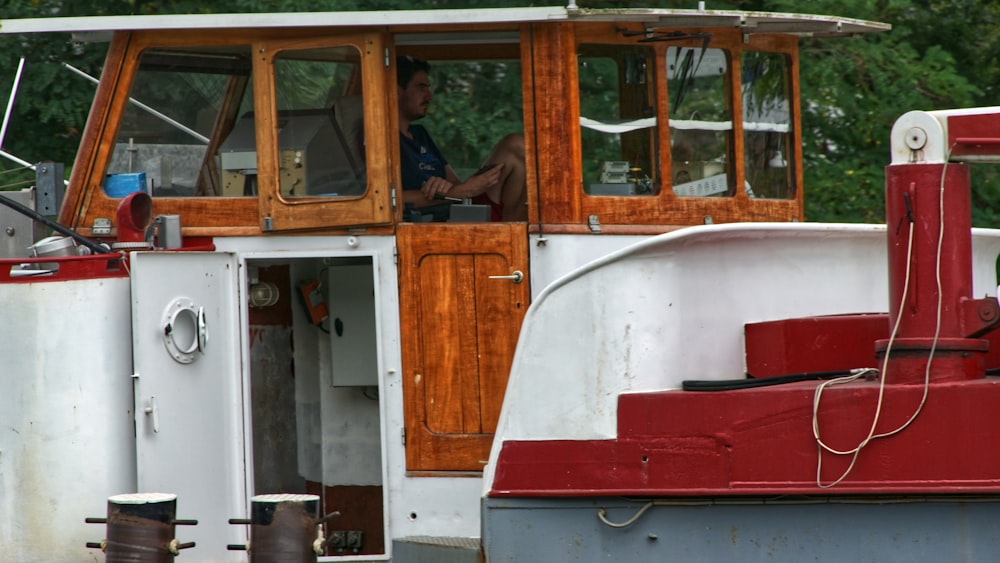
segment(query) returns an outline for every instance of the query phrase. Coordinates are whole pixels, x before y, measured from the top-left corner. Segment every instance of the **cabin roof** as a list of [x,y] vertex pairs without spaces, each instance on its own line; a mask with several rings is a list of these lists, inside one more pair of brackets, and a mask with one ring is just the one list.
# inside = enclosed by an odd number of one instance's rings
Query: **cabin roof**
[[560,21],[602,22],[606,21],[642,22],[653,28],[725,27],[742,29],[747,33],[774,33],[813,36],[836,36],[889,30],[891,26],[885,23],[823,15],[715,10],[647,9],[632,8],[614,9],[590,9],[570,7],[527,7],[523,8],[323,12],[211,14],[65,17],[18,19],[0,19],[0,33],[86,33],[128,30],[336,27],[521,23]]

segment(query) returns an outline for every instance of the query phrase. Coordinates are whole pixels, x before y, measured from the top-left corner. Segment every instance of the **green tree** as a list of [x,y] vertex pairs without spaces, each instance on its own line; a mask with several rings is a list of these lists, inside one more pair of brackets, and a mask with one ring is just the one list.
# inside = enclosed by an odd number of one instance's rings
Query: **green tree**
[[[895,119],[909,111],[974,106],[982,92],[979,86],[962,73],[951,53],[943,45],[911,43],[912,35],[927,33],[928,26],[919,31],[907,27],[913,20],[902,17],[913,10],[912,2],[827,1],[820,0],[809,4],[810,10],[820,13],[837,13],[849,17],[894,23],[893,31],[843,39],[807,39],[803,41],[800,59],[806,216],[811,221],[880,222],[884,221],[884,168],[890,161],[889,135]],[[794,11],[800,4],[783,0],[766,2],[769,9]]]
[[[712,3],[710,8],[821,13],[892,23],[893,31],[850,38],[803,38],[800,58],[806,214],[809,221],[881,222],[883,218],[884,167],[889,163],[889,135],[893,122],[906,111],[994,105],[1000,82],[1000,5],[984,0],[817,0],[804,4],[793,0],[738,0]],[[0,36],[0,77],[12,78],[21,54],[30,53],[3,149],[29,161],[52,159],[71,164],[93,95],[93,85],[65,69],[63,62],[97,76],[107,44],[78,42],[71,36],[30,35],[21,37]],[[0,12],[6,18],[121,14],[292,11],[469,7],[469,0],[430,0],[416,7],[411,0],[219,0],[210,4],[197,0],[37,0],[31,2],[0,0]],[[473,109],[491,108],[487,95],[495,92],[508,97],[513,93],[499,88],[495,79],[472,83],[450,69],[436,78],[443,92],[468,102],[462,109],[450,109],[433,118],[447,127],[443,144],[479,135],[495,138],[503,131],[478,129]],[[1000,176],[992,168],[973,168],[974,224],[986,226],[1000,223]],[[693,0],[579,0],[586,7],[657,7],[692,8]],[[490,0],[475,7],[495,7],[524,4],[518,0]],[[563,1],[550,0],[539,4],[566,5]],[[2,160],[0,170],[15,166]]]

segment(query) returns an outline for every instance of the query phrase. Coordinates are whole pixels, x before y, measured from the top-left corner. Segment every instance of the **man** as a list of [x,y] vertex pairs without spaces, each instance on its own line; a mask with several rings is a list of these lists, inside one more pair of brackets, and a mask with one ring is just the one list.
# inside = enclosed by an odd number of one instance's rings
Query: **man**
[[439,197],[463,199],[468,198],[475,203],[490,205],[493,221],[523,221],[527,219],[524,155],[524,141],[522,135],[512,134],[502,139],[487,158],[481,170],[463,182],[456,174],[425,129],[413,122],[424,117],[433,98],[429,78],[430,65],[426,62],[408,57],[397,57],[398,103],[403,201],[419,210],[433,213],[436,220],[445,220],[448,203],[443,203]]

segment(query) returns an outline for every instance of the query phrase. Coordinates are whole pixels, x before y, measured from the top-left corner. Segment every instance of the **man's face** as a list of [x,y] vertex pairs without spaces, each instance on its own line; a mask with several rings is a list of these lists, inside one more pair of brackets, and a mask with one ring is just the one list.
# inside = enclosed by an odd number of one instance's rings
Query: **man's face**
[[399,87],[399,108],[400,116],[408,121],[413,121],[421,118],[426,115],[429,104],[433,97],[431,91],[429,79],[427,73],[422,71],[414,74],[405,88]]

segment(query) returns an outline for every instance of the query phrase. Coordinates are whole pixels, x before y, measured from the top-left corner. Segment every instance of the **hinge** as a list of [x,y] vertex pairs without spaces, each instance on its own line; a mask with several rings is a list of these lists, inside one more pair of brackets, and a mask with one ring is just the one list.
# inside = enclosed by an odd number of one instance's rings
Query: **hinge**
[[405,427],[401,427],[401,442],[404,447],[406,444],[406,431]]
[[110,218],[95,218],[91,230],[91,236],[110,236],[112,229],[112,223]]
[[389,68],[390,66],[390,51],[388,47],[384,48],[384,62],[385,68]]
[[265,216],[263,222],[263,229],[265,232],[269,232],[273,230],[273,220],[271,216]]
[[395,211],[397,206],[397,191],[395,186],[390,186],[390,202],[392,211]]
[[398,247],[394,245],[393,248],[393,257],[394,265],[398,265]]
[[588,215],[588,226],[593,234],[597,234],[601,233],[601,228],[598,216],[596,215]]

